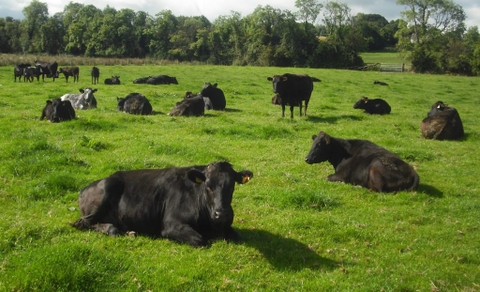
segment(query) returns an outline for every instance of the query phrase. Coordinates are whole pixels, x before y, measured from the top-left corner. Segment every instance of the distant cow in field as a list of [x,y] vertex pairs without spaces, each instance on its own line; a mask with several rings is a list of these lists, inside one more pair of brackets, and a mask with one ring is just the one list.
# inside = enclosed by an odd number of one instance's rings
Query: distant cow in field
[[29,63],[18,63],[14,68],[14,82],[16,82],[18,77],[18,81],[22,81],[21,80],[23,76],[24,80],[25,82],[24,71],[25,69],[31,66]]
[[105,79],[104,84],[109,85],[118,85],[120,84],[120,80],[119,78],[121,77],[117,76],[113,76],[110,78]]
[[35,62],[35,66],[40,69],[39,70],[40,74],[42,77],[42,81],[44,81],[45,76],[53,78],[53,82],[57,77],[58,79],[58,73],[57,71],[58,67],[58,63],[55,61],[50,63],[46,62],[42,62],[37,60]]
[[445,104],[441,101],[437,101],[437,102],[433,104],[426,118],[422,120],[421,127],[422,136],[427,139],[446,140],[456,140],[462,138],[464,135],[464,131],[462,122],[460,118],[459,114],[456,109]]
[[148,100],[145,96],[139,93],[130,93],[124,98],[117,98],[117,109],[126,113],[138,115],[150,115],[152,112],[152,106]]
[[305,100],[305,109],[304,114],[306,117],[308,105],[313,89],[313,82],[309,75],[303,75],[287,74],[289,73],[281,75],[275,75],[272,77],[268,77],[267,80],[272,82],[274,92],[281,103],[282,109],[282,116],[284,118],[285,106],[290,106],[291,118],[293,118],[293,110],[295,106],[299,106],[300,110],[300,116],[302,116],[302,104]]
[[36,77],[38,82],[39,80],[40,72],[39,68],[35,67],[27,67],[29,68],[24,68],[24,81],[26,81],[33,82]]
[[147,79],[146,83],[149,84],[155,85],[162,84],[178,84],[176,77],[172,77],[167,75],[157,75],[159,76],[154,76]]
[[52,122],[58,122],[70,120],[76,118],[75,112],[69,100],[62,101],[60,98],[56,98],[52,100],[47,100],[44,108],[41,115],[40,120],[46,119]]
[[97,102],[94,96],[94,93],[98,90],[96,89],[88,88],[82,89],[82,88],[79,90],[81,94],[66,94],[61,97],[61,100],[69,100],[71,103],[74,109],[81,110],[92,109],[97,107]]
[[205,108],[205,104],[204,100],[202,96],[194,96],[196,97],[185,98],[185,99],[181,101],[176,103],[176,104],[169,114],[171,116],[199,116],[204,115]]
[[363,109],[365,113],[372,114],[379,114],[381,115],[386,114],[390,114],[391,110],[390,106],[385,100],[381,99],[367,99],[369,98],[364,96],[356,102],[353,106],[354,109]]
[[71,76],[74,78],[73,82],[78,82],[79,80],[79,67],[65,67],[59,69],[59,73],[62,73],[65,77],[67,83],[69,78]]
[[375,79],[374,84],[383,86],[387,86],[389,85],[385,82],[376,80]]
[[208,82],[206,83],[205,83],[200,93],[201,97],[208,97],[210,100],[212,104],[213,108],[213,110],[225,110],[226,106],[226,99],[224,93],[221,89],[217,87],[217,83],[216,83],[212,85],[212,84]]
[[136,79],[132,82],[135,84],[146,84],[148,79],[153,77],[151,76],[147,76],[149,77],[144,77]]
[[419,185],[419,176],[412,167],[401,159],[396,155],[381,147],[369,141],[365,140],[350,139],[348,140],[332,137],[324,132],[321,132],[317,135],[312,136],[313,144],[305,160],[309,164],[318,163],[329,161],[335,169],[335,173],[328,176],[326,180],[344,182],[349,184],[358,185],[376,192],[395,192],[404,190],[413,191],[417,189]]
[[100,72],[99,68],[95,67],[92,67],[91,72],[92,85],[93,84],[98,84],[99,82]]
[[132,232],[150,236],[166,238],[182,243],[186,243],[194,247],[207,245],[210,240],[220,238],[229,241],[236,241],[241,238],[232,227],[234,216],[231,204],[236,183],[241,184],[247,183],[253,176],[252,172],[248,170],[236,172],[228,162],[215,162],[208,165],[183,167],[176,167],[161,169],[149,169],[126,171],[119,171],[105,178],[95,181],[80,191],[79,200],[79,207],[82,217],[71,225],[80,230],[95,230],[112,236]]

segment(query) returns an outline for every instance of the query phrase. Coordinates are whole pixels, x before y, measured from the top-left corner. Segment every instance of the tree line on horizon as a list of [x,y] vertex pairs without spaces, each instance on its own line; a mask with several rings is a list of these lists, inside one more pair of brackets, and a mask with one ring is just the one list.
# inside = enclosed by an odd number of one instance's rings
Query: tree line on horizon
[[45,54],[54,55],[65,54],[90,57],[151,58],[184,62],[207,62],[211,64],[327,68],[354,68],[365,65],[358,53],[384,50],[389,47],[398,50],[412,63],[412,68],[418,72],[452,73],[467,75],[480,75],[480,35],[477,27],[465,28],[465,14],[462,8],[450,0],[427,0],[419,4],[414,0],[397,0],[397,4],[409,7],[402,14],[403,18],[389,22],[379,14],[352,14],[348,5],[336,2],[323,3],[318,0],[296,0],[295,5],[298,11],[281,10],[268,6],[259,6],[250,14],[244,17],[234,11],[229,15],[219,17],[212,22],[203,16],[174,16],[170,10],[164,10],[152,16],[145,12],[128,9],[116,9],[108,6],[101,10],[92,5],[70,2],[62,12],[49,16],[47,4],[34,0],[23,9],[24,19],[18,20],[11,17],[0,18],[0,52],[18,54]]

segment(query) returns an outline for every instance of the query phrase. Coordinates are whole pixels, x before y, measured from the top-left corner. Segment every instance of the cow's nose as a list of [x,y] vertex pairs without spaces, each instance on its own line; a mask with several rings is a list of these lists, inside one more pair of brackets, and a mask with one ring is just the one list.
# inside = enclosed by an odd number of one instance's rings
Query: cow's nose
[[221,218],[223,214],[223,212],[219,210],[218,210],[214,212],[214,218],[217,219]]

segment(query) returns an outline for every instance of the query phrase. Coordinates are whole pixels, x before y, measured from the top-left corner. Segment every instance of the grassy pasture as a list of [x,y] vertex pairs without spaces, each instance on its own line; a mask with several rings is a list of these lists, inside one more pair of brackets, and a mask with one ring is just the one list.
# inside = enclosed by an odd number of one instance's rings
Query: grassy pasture
[[[479,78],[429,75],[290,68],[198,66],[179,65],[147,66],[100,66],[101,79],[118,74],[123,84],[116,86],[90,85],[89,66],[80,66],[80,83],[66,82],[64,78],[31,83],[13,82],[13,66],[0,66],[0,205],[0,291],[201,291],[224,290],[269,291],[480,291],[479,197],[480,157]],[[219,160],[229,160],[236,170],[249,169],[254,173],[253,181],[236,187],[233,204],[235,212],[234,226],[245,240],[237,245],[216,240],[210,247],[197,249],[161,239],[121,237],[113,238],[94,232],[79,232],[68,225],[79,217],[77,198],[79,190],[91,182],[119,170],[204,164]],[[303,161],[311,145],[311,135],[324,131],[335,137],[368,139],[392,151],[414,166],[421,177],[418,192],[376,193],[350,185],[327,182],[324,178],[334,170],[328,163],[309,165]],[[280,108],[270,104],[272,89],[266,77],[287,72],[309,74],[323,81],[316,83],[307,117],[299,117],[296,107],[294,120],[282,119]],[[420,122],[437,99],[458,108],[467,136],[461,141],[432,141],[421,139]],[[56,124],[38,120],[46,100],[89,86],[97,88],[98,109],[77,112],[77,120]],[[227,110],[223,112],[210,111],[203,117],[171,117],[166,115],[186,91],[198,92],[206,81],[218,84],[227,97]],[[150,116],[133,116],[116,111],[116,98],[138,91],[151,100],[155,113]],[[361,95],[386,99],[393,108],[388,116],[370,116],[352,108]],[[165,73],[178,78],[179,85],[134,85],[134,78]],[[373,85],[375,79],[391,84],[387,87]]]

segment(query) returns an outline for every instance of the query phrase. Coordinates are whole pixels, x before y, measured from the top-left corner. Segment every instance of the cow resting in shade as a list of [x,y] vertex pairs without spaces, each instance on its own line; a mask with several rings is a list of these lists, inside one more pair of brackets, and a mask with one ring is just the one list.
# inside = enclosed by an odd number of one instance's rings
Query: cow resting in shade
[[159,169],[150,169],[116,172],[108,177],[96,181],[81,190],[79,197],[79,207],[82,217],[71,225],[81,230],[95,230],[110,235],[124,234],[128,232],[134,232],[150,236],[166,238],[193,246],[202,246],[208,244],[209,240],[219,238],[231,241],[240,240],[239,236],[232,226],[234,215],[231,205],[235,184],[242,184],[247,182],[253,177],[253,173],[248,170],[236,172],[228,162],[215,162],[208,165]]
[[354,109],[363,109],[365,113],[372,114],[379,114],[381,115],[386,114],[390,114],[391,110],[390,106],[385,100],[381,99],[370,99],[364,96],[356,102],[353,106]]
[[272,77],[268,77],[267,80],[272,82],[273,90],[277,97],[277,102],[279,102],[282,107],[282,117],[286,116],[285,115],[285,106],[290,106],[291,118],[293,118],[293,110],[296,105],[300,108],[300,116],[302,116],[302,105],[305,101],[305,106],[304,115],[307,116],[307,111],[308,105],[313,89],[313,82],[310,76],[306,75],[301,75],[291,74],[287,73],[282,75],[275,75]]
[[126,113],[138,115],[150,115],[152,112],[152,106],[148,99],[143,95],[139,93],[130,93],[124,98],[117,98],[117,109]]
[[60,98],[54,98],[56,99],[46,101],[46,104],[42,112],[40,119],[41,120],[45,119],[51,122],[58,122],[70,120],[76,118],[75,112],[69,100],[62,101]]
[[367,140],[350,139],[348,140],[332,137],[324,132],[321,132],[317,135],[312,136],[313,144],[305,160],[309,164],[320,163],[328,160],[333,166],[336,172],[326,177],[330,181],[338,181],[360,186],[378,192],[395,192],[405,190],[410,191],[417,190],[419,183],[419,176],[412,167],[401,159],[396,155],[381,147]]
[[441,101],[437,101],[437,102],[433,104],[426,118],[422,120],[421,127],[422,136],[427,139],[446,140],[456,140],[461,138],[464,136],[464,132],[463,125],[457,110],[454,108],[447,105]]

